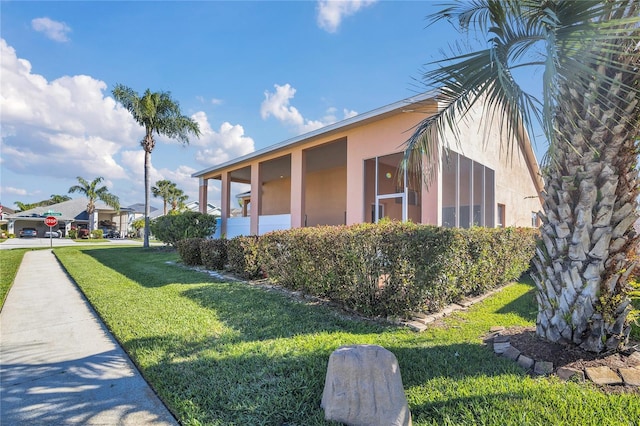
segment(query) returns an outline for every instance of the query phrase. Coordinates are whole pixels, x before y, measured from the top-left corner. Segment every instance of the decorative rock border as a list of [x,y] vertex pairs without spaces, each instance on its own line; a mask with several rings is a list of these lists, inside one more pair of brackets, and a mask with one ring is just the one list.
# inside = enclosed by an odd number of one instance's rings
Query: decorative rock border
[[506,327],[491,327],[489,336],[484,341],[492,346],[495,354],[514,361],[524,369],[536,376],[548,376],[554,374],[563,381],[574,380],[583,381],[588,380],[597,385],[619,385],[640,387],[640,352],[636,351],[630,354],[627,358],[636,366],[628,368],[617,368],[617,372],[607,366],[587,367],[580,369],[569,367],[560,367],[555,370],[552,362],[540,360],[535,360],[523,354],[510,344],[510,336],[500,334]]
[[389,322],[399,323],[408,327],[418,332],[421,332],[427,329],[427,325],[432,323],[439,319],[449,315],[456,311],[465,310],[471,306],[487,298],[504,289],[507,286],[501,286],[477,297],[467,298],[447,306],[438,312],[429,314],[425,314],[416,312],[410,312],[411,319],[404,321],[395,321],[389,317]]

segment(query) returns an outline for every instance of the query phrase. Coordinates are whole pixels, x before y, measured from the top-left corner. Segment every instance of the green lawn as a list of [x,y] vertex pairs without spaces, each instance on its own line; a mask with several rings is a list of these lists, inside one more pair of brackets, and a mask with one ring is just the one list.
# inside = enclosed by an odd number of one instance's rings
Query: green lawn
[[0,311],[10,289],[25,252],[29,249],[15,249],[13,250],[0,250]]
[[341,345],[366,343],[381,345],[396,354],[415,425],[633,425],[640,419],[640,397],[628,395],[605,395],[589,384],[565,383],[553,379],[528,377],[515,363],[496,357],[490,349],[482,345],[481,337],[491,326],[532,325],[536,310],[531,283],[522,282],[512,285],[468,311],[450,316],[443,325],[419,334],[404,328],[348,318],[325,306],[294,302],[279,294],[241,283],[217,282],[205,274],[186,269],[171,263],[178,259],[172,251],[131,247],[84,247],[57,248],[53,250],[156,391],[183,425],[324,425],[324,411],[319,407],[329,355]]

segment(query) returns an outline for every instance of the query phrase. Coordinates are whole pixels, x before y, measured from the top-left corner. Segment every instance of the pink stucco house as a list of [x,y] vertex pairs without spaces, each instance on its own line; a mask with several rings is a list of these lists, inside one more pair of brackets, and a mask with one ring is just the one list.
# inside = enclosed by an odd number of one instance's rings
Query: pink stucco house
[[397,168],[403,156],[404,144],[416,125],[439,107],[435,93],[427,93],[400,101],[293,138],[228,162],[196,172],[192,176],[199,179],[199,203],[207,206],[210,181],[221,192],[221,218],[219,232],[229,238],[238,235],[259,235],[273,230],[307,226],[351,224],[376,221],[384,217],[433,225],[467,227],[537,226],[535,215],[541,208],[540,194],[543,188],[537,161],[525,132],[521,132],[519,140],[510,148],[498,125],[486,127],[481,111],[472,111],[461,129],[459,147],[451,137],[449,149],[440,152],[442,160],[432,183],[427,187],[419,175],[411,172],[403,173]]

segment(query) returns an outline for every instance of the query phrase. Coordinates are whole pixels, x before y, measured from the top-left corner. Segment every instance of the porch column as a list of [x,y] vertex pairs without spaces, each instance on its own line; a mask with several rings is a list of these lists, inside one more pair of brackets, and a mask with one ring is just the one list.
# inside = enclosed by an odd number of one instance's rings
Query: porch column
[[259,235],[259,216],[261,208],[261,191],[260,164],[257,162],[251,164],[251,194],[250,229],[250,235]]
[[207,214],[207,209],[208,199],[207,201],[208,193],[208,180],[200,176],[199,183],[199,207],[200,213]]
[[305,209],[304,204],[304,158],[302,150],[296,150],[291,153],[291,193],[290,206],[291,228],[298,228],[304,226],[304,213]]
[[221,173],[221,224],[220,235],[227,235],[227,222],[230,215],[230,179],[229,172],[226,171]]

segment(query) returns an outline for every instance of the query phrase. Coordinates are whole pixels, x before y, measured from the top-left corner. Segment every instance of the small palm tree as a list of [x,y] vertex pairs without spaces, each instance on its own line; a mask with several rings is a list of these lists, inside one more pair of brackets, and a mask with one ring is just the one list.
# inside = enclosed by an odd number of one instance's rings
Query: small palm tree
[[163,214],[166,215],[167,213],[167,206],[170,195],[172,190],[176,188],[176,184],[168,180],[161,180],[156,182],[156,185],[151,187],[151,191],[153,196],[157,198],[162,198],[163,202]]
[[118,84],[112,91],[113,97],[125,107],[131,114],[136,122],[145,128],[145,136],[140,142],[145,153],[144,162],[145,208],[145,218],[144,247],[149,247],[150,185],[149,178],[151,163],[151,154],[155,146],[154,134],[161,135],[178,140],[187,145],[189,141],[188,135],[192,134],[198,138],[200,134],[199,124],[189,117],[182,115],[178,102],[172,99],[169,92],[151,92],[148,88],[141,97],[131,88]]
[[188,198],[181,189],[177,188],[177,184],[168,180],[161,180],[156,182],[156,185],[151,188],[152,195],[157,198],[163,198],[163,214],[167,215],[167,206],[171,204],[171,210],[174,211],[181,209]]
[[90,182],[81,177],[77,177],[79,184],[69,188],[69,193],[80,193],[89,199],[86,210],[89,216],[89,224],[90,230],[94,230],[94,220],[95,204],[96,200],[100,200],[116,210],[120,210],[119,198],[109,192],[106,186],[97,186],[103,181],[103,177],[98,177]]
[[[632,228],[637,217],[640,182],[637,169],[640,143],[640,0],[595,1],[591,0],[474,0],[454,3],[432,16],[432,20],[450,19],[458,22],[463,30],[474,29],[488,37],[488,48],[452,57],[439,63],[438,68],[425,74],[424,79],[440,89],[440,111],[421,122],[407,143],[404,165],[428,171],[435,169],[433,163],[422,165],[423,158],[439,161],[439,143],[445,139],[448,130],[458,135],[458,122],[475,105],[483,105],[489,122],[499,116],[513,144],[524,126],[531,131],[534,120],[541,121],[549,146],[543,169],[545,182],[541,233],[542,239],[534,260],[538,307],[537,334],[550,341],[577,345],[594,352],[619,349],[628,338],[630,328],[627,318],[630,311],[629,281],[634,265],[632,251],[638,246],[638,236]],[[540,100],[524,91],[513,76],[518,69],[532,64],[543,69],[543,96]]]

